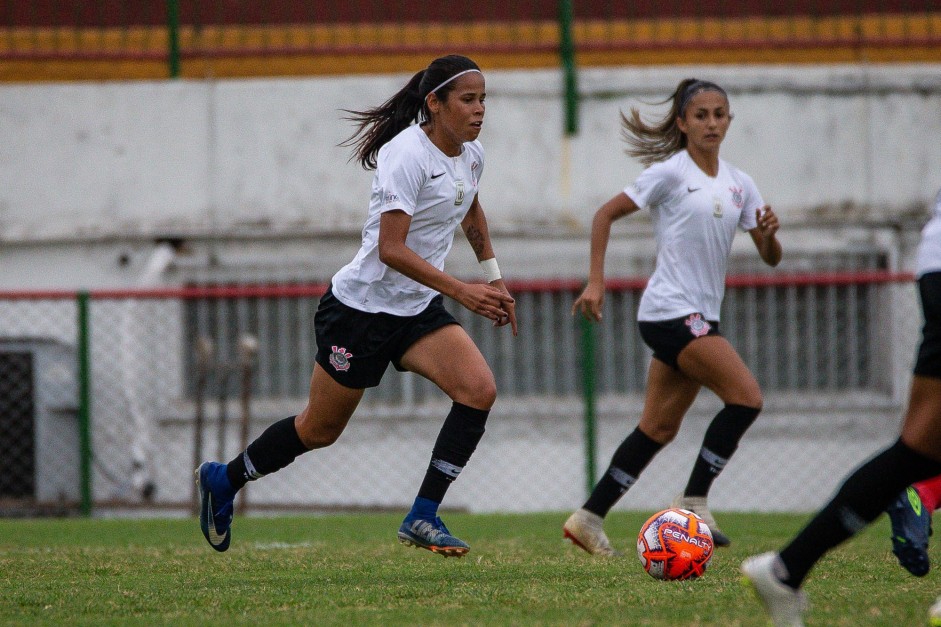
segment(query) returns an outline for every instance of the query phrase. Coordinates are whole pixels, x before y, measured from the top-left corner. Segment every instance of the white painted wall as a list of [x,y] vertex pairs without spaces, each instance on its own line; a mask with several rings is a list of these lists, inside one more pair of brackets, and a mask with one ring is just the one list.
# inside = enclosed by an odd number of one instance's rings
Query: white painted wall
[[[408,77],[395,76],[261,80],[2,85],[0,91],[0,238],[7,244],[41,239],[237,231],[263,234],[359,230],[371,176],[347,160],[350,151],[336,146],[353,130],[340,109],[374,106],[397,90]],[[735,119],[722,155],[750,172],[767,198],[790,220],[849,214],[853,220],[894,220],[926,200],[940,183],[941,67],[915,66],[733,67],[589,69],[581,72],[581,132],[572,141],[567,165],[558,72],[488,72],[489,107],[482,139],[488,152],[481,197],[496,230],[581,230],[594,208],[632,180],[641,167],[624,155],[618,133],[618,109],[663,99],[681,78],[691,75],[717,80],[731,91]],[[664,108],[644,107],[653,114]]]
[[[0,85],[0,287],[130,287],[151,252],[151,238],[184,234],[192,243],[188,265],[244,268],[303,267],[312,280],[325,280],[356,251],[371,175],[349,161],[350,151],[337,146],[353,130],[341,111],[380,104],[405,82],[407,75],[299,79]],[[728,88],[736,117],[722,155],[748,171],[783,219],[785,246],[842,248],[872,243],[872,224],[914,231],[926,217],[925,205],[941,182],[941,67],[936,65],[856,66],[667,67],[587,69],[580,73],[580,134],[569,140],[564,137],[560,75],[554,71],[487,72],[489,106],[482,138],[488,153],[481,195],[502,260],[518,269],[514,276],[582,276],[586,267],[587,229],[594,209],[633,180],[642,167],[625,156],[619,134],[619,111],[635,105],[655,116],[666,108],[648,104],[663,100],[684,76],[714,79]],[[616,225],[611,253],[625,259],[650,255],[649,227],[641,215]],[[474,271],[472,257],[458,244],[451,260],[460,271]]]

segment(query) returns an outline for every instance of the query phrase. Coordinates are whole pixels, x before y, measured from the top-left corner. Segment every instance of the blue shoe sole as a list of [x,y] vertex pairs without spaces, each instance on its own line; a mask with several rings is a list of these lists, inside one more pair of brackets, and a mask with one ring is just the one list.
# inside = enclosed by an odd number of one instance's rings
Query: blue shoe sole
[[195,470],[196,482],[199,491],[200,507],[200,525],[202,533],[212,548],[219,552],[224,552],[229,548],[231,537],[231,529],[226,527],[224,535],[218,535],[212,513],[213,511],[212,495],[209,489],[207,475],[211,462],[204,462]]

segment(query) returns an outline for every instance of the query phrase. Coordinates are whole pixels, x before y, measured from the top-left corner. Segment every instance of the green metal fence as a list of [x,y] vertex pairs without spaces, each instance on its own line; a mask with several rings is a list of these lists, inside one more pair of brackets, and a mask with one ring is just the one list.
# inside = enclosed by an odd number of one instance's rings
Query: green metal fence
[[[194,501],[193,469],[202,459],[230,459],[268,425],[303,408],[315,345],[310,322],[325,284],[0,293],[0,514],[94,512],[132,508],[186,511]],[[812,509],[834,488],[819,477],[838,478],[856,461],[896,436],[900,397],[894,375],[895,348],[911,357],[920,322],[911,275],[866,270],[812,275],[737,275],[730,278],[722,316],[724,333],[738,349],[766,392],[765,413],[743,450],[768,469],[758,482],[745,464],[736,464],[724,493],[727,508]],[[564,510],[580,502],[640,413],[649,354],[636,335],[636,310],[643,279],[610,279],[603,324],[588,324],[570,314],[581,285],[577,280],[512,284],[525,337],[514,338],[452,302],[448,306],[479,346],[493,369],[499,393],[486,438],[474,461],[450,504],[478,511]],[[249,490],[256,510],[391,508],[406,504],[427,465],[426,455],[450,403],[429,381],[389,369],[380,387],[369,390],[340,443],[311,455]],[[664,498],[662,487],[681,480],[719,403],[706,392],[691,410],[679,440],[660,456],[640,500]]]

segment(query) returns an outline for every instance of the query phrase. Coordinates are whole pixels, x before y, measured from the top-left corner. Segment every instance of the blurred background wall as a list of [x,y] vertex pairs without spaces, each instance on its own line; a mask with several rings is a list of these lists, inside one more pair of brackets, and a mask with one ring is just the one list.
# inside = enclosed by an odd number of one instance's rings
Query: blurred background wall
[[[371,178],[338,145],[352,130],[342,111],[379,105],[436,56],[457,51],[477,59],[487,76],[488,108],[482,140],[488,153],[481,194],[501,264],[521,304],[521,337],[513,341],[462,311],[455,311],[489,358],[501,391],[487,437],[449,502],[474,511],[568,509],[576,505],[639,414],[649,353],[637,338],[633,315],[655,251],[649,220],[641,214],[616,224],[609,249],[607,322],[591,332],[568,315],[587,270],[588,229],[593,211],[641,172],[619,138],[619,113],[633,106],[654,117],[677,83],[688,75],[714,80],[728,89],[735,118],[722,157],[748,171],[781,217],[785,261],[775,270],[762,267],[747,237],[736,240],[722,328],[760,378],[767,408],[713,493],[713,509],[812,510],[825,500],[838,476],[896,436],[920,319],[910,275],[914,246],[941,177],[941,3],[791,0],[694,3],[482,2],[473,7],[405,1],[300,2],[40,0],[3,5],[0,18],[0,512],[116,512],[141,508],[183,513],[191,506],[191,468],[200,458],[231,455],[269,423],[301,409],[314,350],[309,321],[327,281],[356,251]],[[250,488],[241,509],[400,508],[412,497],[447,404],[438,392],[411,375],[393,374],[369,395],[341,442]],[[679,439],[661,454],[621,508],[664,506],[683,481],[718,401],[705,392],[693,408]],[[462,278],[479,279],[478,266],[460,234],[447,268]]]

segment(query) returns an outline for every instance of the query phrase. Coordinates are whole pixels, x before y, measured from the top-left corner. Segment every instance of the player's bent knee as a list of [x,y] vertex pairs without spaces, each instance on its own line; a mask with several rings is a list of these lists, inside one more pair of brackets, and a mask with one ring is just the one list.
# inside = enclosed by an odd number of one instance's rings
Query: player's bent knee
[[674,440],[679,431],[679,425],[673,426],[642,424],[642,431],[652,440],[664,446]]
[[298,429],[298,434],[303,444],[310,450],[327,447],[335,443],[343,432],[343,428],[331,427],[325,427],[321,425],[317,425],[312,428],[303,426]]
[[752,390],[745,390],[741,393],[732,395],[727,399],[723,399],[726,405],[736,405],[750,408],[759,413],[763,407],[763,396],[760,389],[756,388]]
[[497,393],[496,385],[492,376],[473,379],[468,379],[452,397],[452,400],[477,409],[488,410],[492,407],[495,402]]

